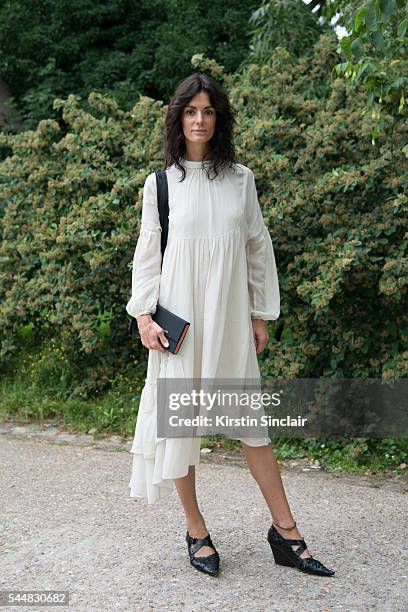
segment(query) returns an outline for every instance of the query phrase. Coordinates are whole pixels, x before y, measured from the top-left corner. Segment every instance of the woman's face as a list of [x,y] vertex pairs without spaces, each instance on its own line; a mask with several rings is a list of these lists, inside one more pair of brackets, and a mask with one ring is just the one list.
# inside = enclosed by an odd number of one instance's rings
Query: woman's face
[[187,145],[191,146],[195,149],[203,151],[207,149],[206,143],[211,139],[215,131],[216,117],[216,111],[212,106],[207,92],[201,91],[192,98],[183,110],[182,117],[182,126]]

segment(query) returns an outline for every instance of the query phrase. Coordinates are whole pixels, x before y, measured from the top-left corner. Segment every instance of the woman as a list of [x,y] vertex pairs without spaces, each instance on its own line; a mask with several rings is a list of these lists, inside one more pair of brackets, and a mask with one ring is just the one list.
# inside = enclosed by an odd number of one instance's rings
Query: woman
[[[280,312],[280,296],[272,242],[259,206],[253,172],[244,165],[236,163],[233,142],[234,116],[226,94],[216,81],[204,74],[194,73],[180,83],[169,104],[166,122],[166,170],[169,198],[169,219],[168,240],[161,269],[161,230],[157,201],[155,173],[148,174],[144,187],[141,229],[133,260],[132,295],[126,307],[127,313],[136,318],[142,343],[149,351],[147,374],[142,392],[132,449],[133,463],[129,486],[131,497],[143,497],[151,504],[171,491],[174,482],[185,513],[187,530],[186,537],[191,564],[198,570],[214,576],[219,573],[219,557],[197,503],[195,485],[195,466],[200,462],[200,438],[157,438],[157,377],[200,378],[260,378],[257,356],[269,341],[265,320],[277,319]],[[335,574],[310,554],[293,520],[269,437],[240,439],[248,465],[261,490],[272,516],[268,537],[276,563],[295,567],[304,572],[327,576]],[[162,347],[168,346],[164,331],[152,318],[158,303],[191,323],[179,352],[176,356]]]

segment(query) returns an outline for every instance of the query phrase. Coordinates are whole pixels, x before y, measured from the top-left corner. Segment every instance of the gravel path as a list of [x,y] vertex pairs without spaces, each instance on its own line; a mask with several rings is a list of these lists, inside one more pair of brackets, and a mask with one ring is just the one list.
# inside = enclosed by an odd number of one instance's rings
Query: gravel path
[[[197,471],[198,498],[210,532],[221,556],[221,573],[217,579],[200,573],[189,565],[185,536],[184,517],[175,491],[161,503],[149,507],[143,500],[128,498],[131,457],[125,448],[121,453],[117,446],[94,447],[77,444],[55,444],[49,439],[35,439],[3,429],[0,433],[0,481],[1,499],[0,522],[0,589],[52,589],[70,591],[70,608],[76,611],[213,610],[300,611],[322,612],[327,610],[400,612],[408,610],[407,478],[394,482],[382,478],[377,483],[363,477],[332,474],[320,470],[282,469],[282,475],[292,510],[311,553],[337,572],[330,578],[305,575],[295,569],[275,565],[266,537],[270,521],[268,510],[256,483],[242,462],[214,461],[205,456]],[[23,607],[27,610],[44,610],[44,607]],[[16,606],[1,609],[15,611]]]

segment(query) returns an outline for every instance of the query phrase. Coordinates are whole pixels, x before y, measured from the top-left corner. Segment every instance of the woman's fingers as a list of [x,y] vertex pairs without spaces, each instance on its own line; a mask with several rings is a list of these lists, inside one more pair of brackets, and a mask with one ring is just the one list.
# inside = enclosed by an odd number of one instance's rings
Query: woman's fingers
[[254,340],[256,348],[256,352],[259,353],[263,351],[268,341],[269,337],[268,331],[265,322],[257,319],[252,321],[253,329]]
[[259,353],[263,351],[267,343],[267,341],[266,340],[260,341],[262,340],[259,340],[256,345],[257,347],[257,353]]
[[155,350],[159,350],[160,352],[164,352],[165,350],[162,346],[158,340],[158,339],[157,335],[155,340],[154,338],[150,343],[150,345],[151,346],[147,347]]
[[268,341],[269,337],[269,335],[265,335],[263,334],[260,339],[259,342],[259,352],[262,352],[264,349]]
[[163,328],[159,327],[158,333],[158,337],[159,337],[162,344],[163,345],[166,347],[168,347],[169,343],[165,335],[165,331]]
[[166,338],[164,329],[159,326],[158,324],[153,321],[151,321],[147,327],[142,331],[145,333],[141,333],[141,337],[142,343],[146,348],[156,350],[164,353],[166,349],[161,345],[168,346],[169,344],[167,338]]

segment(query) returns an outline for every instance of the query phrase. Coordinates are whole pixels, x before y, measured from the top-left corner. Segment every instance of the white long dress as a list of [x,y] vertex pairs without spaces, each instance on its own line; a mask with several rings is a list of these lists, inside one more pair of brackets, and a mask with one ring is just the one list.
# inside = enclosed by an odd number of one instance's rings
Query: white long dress
[[[241,164],[222,171],[217,178],[210,181],[201,161],[181,160],[186,172],[185,180],[180,182],[181,171],[174,165],[167,169],[169,200],[169,220],[168,239],[161,270],[161,230],[157,201],[155,172],[148,174],[144,185],[141,227],[133,259],[132,294],[125,310],[134,317],[143,312],[155,312],[157,302],[191,323],[178,354],[149,349],[147,373],[141,396],[131,452],[133,456],[132,471],[129,484],[131,497],[145,498],[148,503],[154,503],[173,489],[173,479],[187,475],[189,466],[200,463],[200,438],[157,438],[157,377],[261,379],[250,318],[276,320],[280,313],[280,294],[272,240],[264,222],[258,199],[253,171]],[[252,446],[261,446],[272,442],[268,436],[264,438],[238,438]]]

